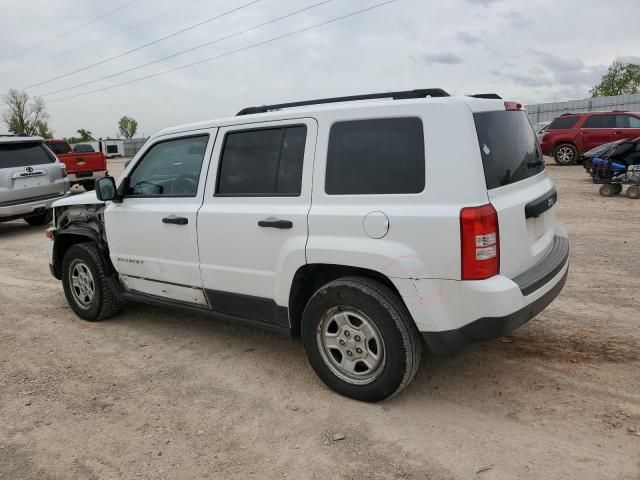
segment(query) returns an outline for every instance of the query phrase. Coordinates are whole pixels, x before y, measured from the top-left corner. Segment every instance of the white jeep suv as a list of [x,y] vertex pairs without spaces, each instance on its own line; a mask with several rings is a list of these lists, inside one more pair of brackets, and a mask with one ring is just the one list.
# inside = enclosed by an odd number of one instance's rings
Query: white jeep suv
[[57,202],[50,252],[51,272],[62,281],[66,298],[77,315],[86,320],[101,320],[116,314],[126,300],[184,309],[222,319],[259,325],[300,335],[312,367],[328,386],[340,393],[364,401],[379,401],[400,392],[415,375],[423,347],[435,354],[452,353],[467,343],[499,336],[529,321],[558,295],[567,277],[569,246],[566,232],[556,225],[556,190],[548,177],[534,130],[520,105],[495,98],[451,97],[439,88],[317,100],[244,109],[235,117],[170,128],[153,135],[116,182],[110,176],[97,181],[96,191]]

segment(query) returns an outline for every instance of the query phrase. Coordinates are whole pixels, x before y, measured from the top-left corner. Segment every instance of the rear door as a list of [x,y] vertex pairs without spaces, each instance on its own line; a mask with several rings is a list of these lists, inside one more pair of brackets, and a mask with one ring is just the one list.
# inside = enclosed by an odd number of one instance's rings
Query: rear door
[[[497,211],[499,224],[500,256],[500,273],[510,278],[514,277],[532,267],[546,256],[553,244],[556,220],[555,202],[556,198],[554,186],[546,174],[543,157],[533,129],[524,111],[490,111],[474,113],[474,117],[485,176],[489,200]],[[536,216],[527,215],[527,206],[541,201],[545,201],[545,211]]]
[[56,197],[65,193],[65,183],[62,169],[60,164],[56,162],[55,156],[47,149],[43,145],[41,141],[20,142],[11,141],[11,142],[0,143],[0,205],[14,204],[31,200],[36,200]]
[[305,250],[308,233],[307,218],[311,200],[311,185],[317,125],[314,119],[296,119],[220,128],[215,148],[203,205],[198,214],[198,239],[203,285],[214,311],[288,327],[287,302],[290,287],[295,271],[306,263]]
[[622,139],[622,132],[616,128],[616,115],[611,114],[605,115],[593,115],[587,118],[581,129],[581,135],[583,147],[583,153],[603,144]]

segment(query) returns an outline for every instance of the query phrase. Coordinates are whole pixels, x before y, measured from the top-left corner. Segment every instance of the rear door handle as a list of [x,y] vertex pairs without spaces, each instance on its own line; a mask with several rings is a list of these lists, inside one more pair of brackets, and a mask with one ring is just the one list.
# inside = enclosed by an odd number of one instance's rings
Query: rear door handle
[[293,227],[293,223],[288,220],[282,220],[271,217],[263,220],[258,221],[258,226],[265,228],[289,229]]
[[175,215],[171,215],[162,219],[162,222],[166,224],[187,225],[188,223],[188,219],[184,217],[179,217]]

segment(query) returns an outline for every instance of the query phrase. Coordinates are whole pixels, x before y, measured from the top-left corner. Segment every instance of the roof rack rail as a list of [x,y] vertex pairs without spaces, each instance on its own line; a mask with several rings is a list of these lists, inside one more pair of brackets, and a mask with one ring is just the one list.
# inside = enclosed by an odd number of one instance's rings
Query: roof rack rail
[[389,98],[396,100],[432,97],[446,97],[451,96],[447,92],[439,88],[432,88],[428,89],[421,89],[406,91],[376,93],[370,94],[328,98],[294,102],[269,105],[250,107],[245,108],[238,112],[237,116],[264,113],[275,110],[294,107],[316,105],[345,102]]
[[479,93],[481,94],[477,94],[469,95],[469,96],[474,98],[489,99],[502,99],[502,97],[495,93]]

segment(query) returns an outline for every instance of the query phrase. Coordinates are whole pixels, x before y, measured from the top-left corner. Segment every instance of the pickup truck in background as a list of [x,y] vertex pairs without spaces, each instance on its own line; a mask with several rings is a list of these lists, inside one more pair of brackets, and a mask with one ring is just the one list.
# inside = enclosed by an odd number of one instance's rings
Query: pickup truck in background
[[71,184],[81,184],[86,191],[93,190],[95,185],[95,180],[108,175],[105,155],[101,152],[75,152],[66,140],[45,140],[46,146],[53,151],[60,161],[65,164]]

